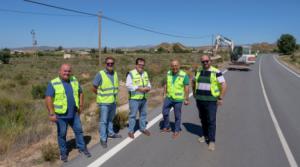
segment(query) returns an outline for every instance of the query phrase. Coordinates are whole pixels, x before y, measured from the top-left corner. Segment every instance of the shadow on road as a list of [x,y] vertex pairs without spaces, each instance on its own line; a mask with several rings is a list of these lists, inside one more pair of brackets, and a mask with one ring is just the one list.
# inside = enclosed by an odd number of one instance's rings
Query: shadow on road
[[[68,153],[72,151],[73,149],[77,149],[76,145],[76,141],[74,137],[73,139],[67,141],[67,143]],[[91,136],[84,136],[84,140],[86,144],[87,146],[88,144],[91,140]]]
[[203,131],[201,126],[199,125],[198,125],[191,123],[183,123],[183,125],[187,131],[195,135],[199,136],[203,136]]

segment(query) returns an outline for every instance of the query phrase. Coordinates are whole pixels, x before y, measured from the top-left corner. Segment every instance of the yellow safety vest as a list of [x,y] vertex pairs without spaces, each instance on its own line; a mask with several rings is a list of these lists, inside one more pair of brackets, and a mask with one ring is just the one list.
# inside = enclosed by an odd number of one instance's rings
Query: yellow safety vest
[[[146,71],[143,72],[143,75],[139,74],[136,69],[129,71],[129,75],[131,76],[132,80],[132,84],[133,86],[144,87],[148,86],[149,82],[149,80],[148,75]],[[133,99],[138,100],[143,99],[147,99],[149,95],[148,93],[144,93],[137,91],[129,91],[129,99]]]
[[[210,88],[212,96],[216,98],[219,96],[220,96],[220,89],[221,85],[220,84],[217,80],[217,78],[216,74],[218,71],[218,69],[212,66],[209,68],[211,69],[210,82],[211,85]],[[195,92],[197,89],[199,84],[198,80],[199,81],[200,74],[203,69],[201,67],[197,72],[195,78]],[[196,100],[198,95],[196,93]]]
[[[54,102],[53,101],[54,107],[54,109],[55,113],[60,114],[65,114],[67,110],[68,105],[66,93],[62,82],[60,78],[58,77],[50,81],[55,91]],[[77,108],[79,108],[79,83],[77,79],[73,76],[70,77],[70,82],[73,90],[73,94],[75,102]]]
[[184,100],[184,79],[186,75],[186,73],[184,71],[180,70],[176,79],[173,84],[173,76],[171,71],[168,71],[167,76],[167,97],[171,98],[177,101],[177,100],[179,101]]
[[102,81],[101,85],[98,86],[97,93],[97,103],[100,104],[109,104],[114,103],[116,102],[116,98],[118,93],[118,85],[119,87],[118,77],[116,72],[114,72],[114,83],[112,83],[112,82],[104,70],[100,70],[99,73],[102,79]]

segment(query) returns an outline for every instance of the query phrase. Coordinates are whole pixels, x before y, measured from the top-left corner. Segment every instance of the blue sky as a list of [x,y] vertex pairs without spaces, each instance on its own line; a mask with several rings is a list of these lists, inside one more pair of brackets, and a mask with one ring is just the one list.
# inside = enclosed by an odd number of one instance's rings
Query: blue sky
[[[179,35],[192,36],[196,37],[214,34],[221,34],[231,39],[237,44],[247,44],[259,42],[265,42],[274,43],[284,33],[291,33],[299,42],[300,36],[300,0],[195,0],[36,0],[36,1],[96,14],[98,11],[102,11],[103,15],[132,24],[149,28],[161,32]],[[39,46],[57,46],[61,45],[64,47],[98,47],[98,21],[97,17],[91,17],[54,9],[18,0],[1,0],[0,13],[0,48],[9,47],[16,47],[31,46],[32,41],[30,32],[33,28],[36,33],[37,41]],[[193,46],[210,45],[212,40],[211,37],[196,39],[187,39],[170,37],[139,30],[119,24],[103,19],[102,24],[102,46],[117,47],[144,45],[154,45],[164,42],[179,42],[188,46]],[[4,9],[42,13],[48,13],[52,15],[38,15],[14,13],[3,11]]]

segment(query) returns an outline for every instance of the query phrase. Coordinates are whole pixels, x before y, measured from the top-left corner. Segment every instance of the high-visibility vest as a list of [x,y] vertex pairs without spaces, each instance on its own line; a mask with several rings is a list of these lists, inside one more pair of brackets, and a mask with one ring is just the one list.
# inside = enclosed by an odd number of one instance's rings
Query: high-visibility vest
[[97,93],[97,103],[100,104],[109,104],[114,103],[116,102],[116,98],[118,93],[118,85],[119,87],[118,77],[116,72],[115,71],[113,75],[114,79],[114,83],[113,84],[110,78],[109,78],[104,70],[100,70],[99,73],[102,79],[102,81],[101,85],[98,86]]
[[168,97],[175,100],[184,100],[184,79],[187,74],[183,71],[181,69],[178,73],[178,75],[173,84],[173,76],[171,71],[168,71],[167,76],[167,97]]
[[[135,86],[140,87],[144,87],[148,86],[149,82],[149,80],[148,75],[146,71],[143,72],[143,75],[139,74],[136,69],[129,71],[129,74],[132,79],[132,85]],[[129,91],[129,99],[133,99],[138,100],[143,99],[147,99],[149,94],[148,93],[144,93],[137,91]]]
[[[65,114],[67,110],[68,106],[67,98],[66,94],[65,89],[61,80],[59,77],[58,77],[50,81],[55,91],[54,102],[53,101],[54,107],[54,109],[55,113],[60,114]],[[73,91],[73,94],[75,102],[77,108],[79,108],[79,83],[77,79],[73,76],[71,76],[70,79],[70,83],[72,87]]]
[[[220,89],[221,85],[220,84],[217,80],[217,76],[216,75],[218,71],[218,69],[212,66],[209,68],[211,69],[210,82],[210,88],[211,94],[214,98],[215,101],[217,97],[220,96]],[[204,69],[200,68],[197,72],[195,78],[195,91],[196,91],[200,82],[200,79],[201,75],[200,77],[201,71]],[[196,94],[196,99],[201,95],[199,95]]]

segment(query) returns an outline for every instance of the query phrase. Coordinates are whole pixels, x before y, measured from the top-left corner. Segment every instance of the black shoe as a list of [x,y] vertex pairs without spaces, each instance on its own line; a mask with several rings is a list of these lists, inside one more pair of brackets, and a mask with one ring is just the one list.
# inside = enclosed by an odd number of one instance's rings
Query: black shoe
[[89,158],[90,156],[91,158],[91,156],[90,152],[86,149],[82,150],[79,150],[79,154],[80,152],[82,155],[82,152],[85,156]]
[[122,136],[118,134],[113,134],[115,135],[108,135],[108,138],[112,138],[113,139],[118,138],[122,138]]
[[68,162],[68,156],[66,155],[61,155],[61,160],[64,162]]
[[103,148],[107,148],[107,142],[105,141],[100,140],[100,143]]

